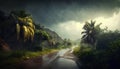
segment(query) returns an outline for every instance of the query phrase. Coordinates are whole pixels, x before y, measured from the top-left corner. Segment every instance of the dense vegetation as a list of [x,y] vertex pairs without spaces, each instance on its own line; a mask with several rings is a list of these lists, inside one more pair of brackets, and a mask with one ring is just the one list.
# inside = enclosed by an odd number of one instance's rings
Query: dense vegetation
[[116,30],[117,31],[112,31],[105,29],[101,29],[100,27],[100,29],[96,35],[93,35],[90,37],[94,37],[96,36],[96,49],[95,49],[91,46],[95,46],[93,44],[89,43],[90,41],[91,43],[91,40],[87,40],[89,41],[87,42],[81,42],[81,44],[80,48],[75,49],[74,54],[79,58],[79,62],[82,64],[81,67],[83,69],[119,69],[120,67],[119,68],[120,62],[119,64],[120,60],[120,53],[119,55],[120,51],[120,32]]
[[[55,32],[41,26],[35,23],[31,15],[24,11],[11,11],[7,16],[4,12],[0,11],[0,59],[1,63],[0,64],[0,68],[1,66],[5,67],[5,65],[9,65],[12,64],[38,56],[52,52],[57,50],[54,49],[59,49],[69,47],[72,45],[72,41],[70,39],[66,39],[62,40]],[[86,22],[84,26],[83,27],[84,31],[80,34],[84,35],[82,36],[80,46],[74,49],[74,54],[80,59],[78,60],[81,64],[81,68],[84,69],[114,69],[119,68],[120,63],[120,31],[111,31],[107,29],[107,27],[103,29],[99,28],[102,23],[96,25],[96,22],[91,20],[90,22]]]
[[55,32],[48,29],[43,26],[39,25],[41,24],[35,23],[35,22],[32,17],[32,15],[23,10],[19,11],[12,11],[8,14],[7,14],[2,11],[0,11],[0,38],[6,42],[6,44],[8,44],[10,48],[10,49],[15,50],[26,50],[37,51],[41,51],[43,47],[44,48],[54,48],[59,45],[62,44],[62,40],[63,41]]
[[[19,11],[12,11],[8,14],[4,13],[6,12],[0,11],[0,59],[1,63],[0,64],[0,68],[4,69],[7,65],[10,65],[7,67],[14,65],[19,62],[35,57],[44,55],[49,53],[54,52],[58,50],[57,47],[57,46],[62,45],[62,39],[54,32],[48,29],[47,29],[40,25],[34,22],[34,21],[31,14],[28,14],[26,11],[23,10]],[[57,43],[56,41],[61,41],[61,43]],[[54,35],[55,37],[51,36]],[[4,68],[2,68],[3,66]],[[58,39],[60,40],[57,40]]]

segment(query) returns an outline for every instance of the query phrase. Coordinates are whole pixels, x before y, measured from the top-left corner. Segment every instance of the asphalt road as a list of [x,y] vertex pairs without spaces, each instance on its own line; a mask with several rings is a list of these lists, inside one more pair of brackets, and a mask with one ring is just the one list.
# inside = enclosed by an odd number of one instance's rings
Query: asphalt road
[[72,49],[64,49],[60,51],[59,51],[57,55],[60,56],[51,63],[50,64],[48,68],[49,69],[79,69],[79,68],[75,60],[76,59],[74,55],[71,53]]

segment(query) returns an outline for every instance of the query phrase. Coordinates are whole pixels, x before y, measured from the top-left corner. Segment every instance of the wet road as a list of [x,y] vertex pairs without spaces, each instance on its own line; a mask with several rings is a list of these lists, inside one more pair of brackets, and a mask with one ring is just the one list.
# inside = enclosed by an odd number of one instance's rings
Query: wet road
[[59,51],[57,55],[60,57],[58,58],[51,63],[50,64],[48,69],[79,69],[79,68],[74,59],[75,59],[75,56],[71,56],[74,55],[70,52],[73,50],[69,49],[64,49],[60,51]]
[[51,69],[79,69],[75,61],[68,59],[62,58],[60,58],[56,60],[52,65]]
[[77,64],[76,63],[75,59],[77,58],[72,54],[73,48],[66,48],[68,49],[63,49],[58,52],[56,52],[42,56],[41,56],[34,58],[29,59],[22,62],[16,65],[14,69],[79,69]]

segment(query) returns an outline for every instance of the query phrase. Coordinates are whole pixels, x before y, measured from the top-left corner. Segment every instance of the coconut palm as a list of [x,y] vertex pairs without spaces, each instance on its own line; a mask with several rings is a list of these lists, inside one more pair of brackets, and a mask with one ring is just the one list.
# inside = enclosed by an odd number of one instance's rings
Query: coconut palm
[[84,31],[80,34],[83,34],[82,39],[83,42],[86,43],[93,45],[97,44],[96,43],[96,36],[98,33],[99,32],[101,23],[95,26],[96,21],[92,21],[92,19],[90,23],[88,22],[87,21],[83,27]]

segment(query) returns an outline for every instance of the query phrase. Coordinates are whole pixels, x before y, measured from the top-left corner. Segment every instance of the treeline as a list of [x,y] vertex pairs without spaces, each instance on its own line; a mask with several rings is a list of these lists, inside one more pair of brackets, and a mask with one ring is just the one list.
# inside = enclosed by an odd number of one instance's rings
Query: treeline
[[81,65],[81,69],[119,69],[120,67],[119,68],[120,62],[119,64],[120,60],[120,53],[119,55],[120,51],[120,31],[117,30],[115,31],[108,30],[107,27],[103,29],[100,28],[101,23],[97,25],[95,25],[95,21],[91,21],[89,24],[89,22],[85,23],[84,27],[83,28],[85,31],[81,33],[84,34],[82,38],[80,49],[79,51],[74,51],[74,54],[79,58],[79,62],[83,65]]

